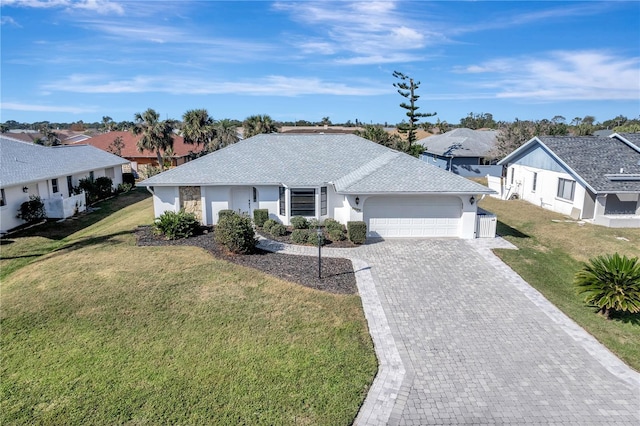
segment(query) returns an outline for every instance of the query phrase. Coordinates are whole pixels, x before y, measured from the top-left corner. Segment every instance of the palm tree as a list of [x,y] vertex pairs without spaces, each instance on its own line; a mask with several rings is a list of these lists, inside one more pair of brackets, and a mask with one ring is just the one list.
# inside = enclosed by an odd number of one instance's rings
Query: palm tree
[[116,124],[111,117],[107,116],[103,116],[102,119],[102,123],[103,133],[107,133],[115,129],[116,125]]
[[134,125],[131,131],[136,135],[142,135],[136,146],[140,152],[146,149],[151,151],[155,151],[161,171],[165,170],[161,151],[165,151],[173,147],[173,130],[176,123],[172,120],[159,121],[160,115],[154,110],[150,108],[144,112],[134,114]]
[[237,126],[229,119],[223,119],[215,122],[215,135],[206,149],[210,152],[220,149],[232,144],[236,143],[239,139],[237,131]]
[[277,128],[276,124],[269,115],[254,115],[247,118],[243,123],[244,133],[244,137],[247,138],[257,135],[257,134],[277,132]]
[[209,115],[207,109],[197,109],[193,110],[189,110],[183,114],[183,129],[182,131],[185,143],[198,145],[208,145],[215,136],[214,120]]
[[602,314],[608,319],[611,311],[618,311],[635,313],[640,312],[640,263],[637,258],[627,258],[616,253],[612,255],[603,255],[590,259],[589,264],[585,264],[582,270],[575,274],[574,281],[578,294],[584,295],[586,303],[597,306]]

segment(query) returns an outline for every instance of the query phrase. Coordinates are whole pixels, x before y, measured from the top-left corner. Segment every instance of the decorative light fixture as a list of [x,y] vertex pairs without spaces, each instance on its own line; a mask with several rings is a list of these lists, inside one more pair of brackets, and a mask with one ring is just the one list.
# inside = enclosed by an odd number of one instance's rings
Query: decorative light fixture
[[356,196],[355,201],[356,205],[359,205],[360,200],[358,196]]
[[28,186],[27,188],[26,186],[22,188],[23,193],[27,193],[28,191]]
[[475,202],[475,197],[473,196],[471,196],[469,200],[469,201],[472,206]]

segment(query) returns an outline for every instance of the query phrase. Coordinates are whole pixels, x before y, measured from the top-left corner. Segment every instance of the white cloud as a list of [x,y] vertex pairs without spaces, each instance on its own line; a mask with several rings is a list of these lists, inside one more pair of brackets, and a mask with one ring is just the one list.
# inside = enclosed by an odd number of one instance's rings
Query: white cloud
[[515,58],[499,59],[454,70],[454,72],[472,73],[478,76],[485,76],[484,80],[467,81],[470,86],[479,88],[486,93],[489,89],[495,98],[517,98],[541,101],[574,100],[627,100],[640,99],[640,58],[636,57],[627,58],[616,56],[607,52],[586,50],[584,51],[555,51],[542,55]]
[[77,1],[67,0],[2,0],[3,6],[15,6],[31,8],[65,8],[68,10],[86,10],[91,12],[95,12],[99,14],[107,14],[114,13],[120,15],[124,15],[124,8],[118,3],[108,0],[81,0]]
[[20,28],[23,27],[15,21],[12,17],[8,16],[5,15],[5,16],[0,17],[0,25],[10,25]]
[[213,81],[207,78],[192,78],[174,75],[160,76],[138,76],[128,79],[111,79],[107,76],[75,74],[63,80],[44,85],[43,90],[54,92],[83,93],[87,94],[106,93],[165,93],[177,95],[194,95],[233,94],[255,96],[270,96],[293,97],[303,95],[367,96],[383,94],[388,93],[388,88],[376,84],[358,83],[352,84],[327,81],[317,78],[304,78],[280,76],[276,75],[242,81]]
[[80,114],[90,112],[96,112],[98,108],[92,107],[80,107],[74,106],[52,105],[26,104],[22,103],[2,102],[2,110],[19,111],[41,112],[62,113]]

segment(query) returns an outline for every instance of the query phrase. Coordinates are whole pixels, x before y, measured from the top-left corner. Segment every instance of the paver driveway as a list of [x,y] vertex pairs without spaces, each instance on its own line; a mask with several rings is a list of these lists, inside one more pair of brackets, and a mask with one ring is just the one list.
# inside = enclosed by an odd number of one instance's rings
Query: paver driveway
[[376,381],[356,420],[356,424],[390,424],[413,425],[444,424],[570,424],[576,425],[640,424],[640,382],[637,375],[542,298],[477,240],[388,240],[349,250],[325,250],[325,255],[338,255],[352,258],[358,275],[358,286],[381,365]]

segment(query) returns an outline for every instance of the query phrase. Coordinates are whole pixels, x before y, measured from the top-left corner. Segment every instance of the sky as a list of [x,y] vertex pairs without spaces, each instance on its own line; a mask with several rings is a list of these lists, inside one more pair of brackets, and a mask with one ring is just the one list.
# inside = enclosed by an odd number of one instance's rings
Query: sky
[[134,114],[152,108],[164,118],[180,119],[187,110],[205,108],[214,119],[243,119],[256,114],[266,114],[276,121],[320,121],[326,116],[334,123],[398,123],[407,117],[399,104],[405,100],[395,90],[393,72],[398,70],[421,84],[417,88],[419,112],[438,114],[425,120],[457,124],[469,114],[491,113],[496,120],[536,120],[564,116],[568,121],[591,114],[600,122],[622,115],[631,118],[640,118],[640,2],[470,1],[336,1],[234,1],[0,0],[1,66],[0,121],[96,122],[107,116],[116,121],[133,121]]

